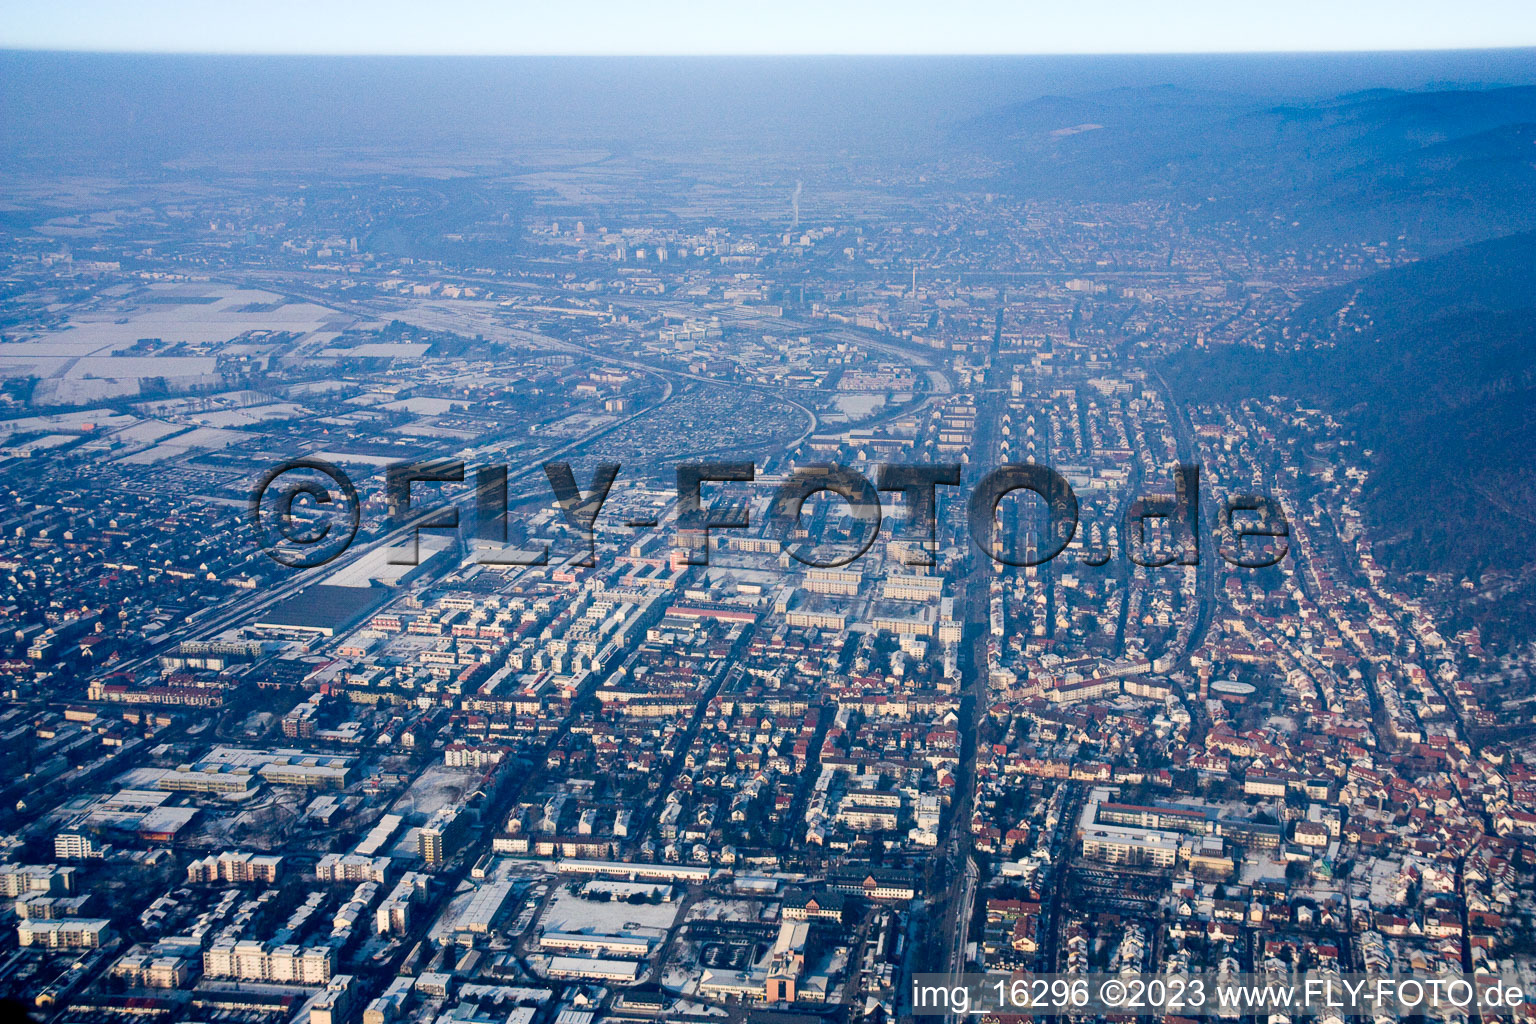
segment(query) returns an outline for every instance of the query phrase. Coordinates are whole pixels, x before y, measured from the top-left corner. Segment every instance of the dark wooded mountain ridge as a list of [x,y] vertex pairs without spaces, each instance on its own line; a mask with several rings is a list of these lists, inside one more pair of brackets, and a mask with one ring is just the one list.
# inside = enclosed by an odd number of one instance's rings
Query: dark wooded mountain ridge
[[[1364,501],[1384,564],[1466,577],[1533,564],[1529,538],[1536,527],[1536,461],[1531,448],[1536,404],[1536,87],[1410,91],[1379,89],[1284,105],[1176,87],[1111,90],[1087,95],[1043,97],[970,120],[956,138],[999,161],[998,188],[1088,200],[1160,200],[1188,219],[1251,225],[1253,244],[1293,247],[1402,240],[1434,256],[1316,294],[1274,328],[1265,352],[1246,347],[1192,349],[1168,360],[1165,372],[1183,399],[1200,402],[1279,394],[1332,412],[1373,456]],[[1515,599],[1536,598],[1530,581]]]
[[997,186],[1028,193],[1094,199],[1169,199],[1192,205],[1201,218],[1275,217],[1300,239],[1407,238],[1429,248],[1442,248],[1536,225],[1536,87],[1419,91],[1371,90],[1316,102],[1273,105],[1230,95],[1167,86],[1148,89],[1121,89],[1074,97],[1048,96],[967,121],[956,131],[956,140],[1006,164]]
[[1266,352],[1234,348],[1189,350],[1172,359],[1166,371],[1183,397],[1195,402],[1281,394],[1334,412],[1373,454],[1373,470],[1364,492],[1365,510],[1382,535],[1377,554],[1388,565],[1474,576],[1491,569],[1515,570],[1532,561],[1531,539],[1536,523],[1536,355],[1536,233],[1527,232],[1482,242],[1325,291],[1298,308],[1273,340],[1297,348]]

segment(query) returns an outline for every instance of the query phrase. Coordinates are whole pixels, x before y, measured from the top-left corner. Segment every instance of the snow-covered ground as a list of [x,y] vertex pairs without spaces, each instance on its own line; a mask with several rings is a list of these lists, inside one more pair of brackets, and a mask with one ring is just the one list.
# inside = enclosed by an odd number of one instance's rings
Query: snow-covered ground
[[450,768],[439,765],[427,769],[417,778],[407,791],[396,800],[389,812],[405,816],[409,822],[414,816],[423,820],[442,807],[451,805],[463,797],[479,780],[482,774],[472,769]]
[[754,922],[776,919],[779,904],[775,901],[745,900],[726,900],[715,898],[704,898],[691,905],[687,916],[688,920],[704,920]]
[[589,900],[572,894],[563,886],[556,891],[538,924],[547,932],[577,932],[595,934],[663,938],[676,919],[679,907],[676,903],[638,904]]

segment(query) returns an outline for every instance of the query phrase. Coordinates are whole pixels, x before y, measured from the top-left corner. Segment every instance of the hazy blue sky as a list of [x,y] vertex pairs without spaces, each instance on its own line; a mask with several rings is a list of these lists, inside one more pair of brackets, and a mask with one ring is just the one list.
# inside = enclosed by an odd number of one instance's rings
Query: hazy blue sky
[[211,0],[89,0],[41,4],[33,0],[0,0],[0,48],[187,52],[372,54],[1137,53],[1485,48],[1536,45],[1536,3],[1531,0],[1192,0],[1175,4],[1150,0],[922,0],[715,0],[508,0],[500,3],[469,0],[274,0],[237,4]]

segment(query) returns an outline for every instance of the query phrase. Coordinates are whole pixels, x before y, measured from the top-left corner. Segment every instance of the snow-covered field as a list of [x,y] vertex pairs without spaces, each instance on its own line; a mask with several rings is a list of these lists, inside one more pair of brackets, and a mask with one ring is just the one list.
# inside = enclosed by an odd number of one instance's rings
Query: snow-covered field
[[409,822],[413,815],[423,820],[440,808],[456,802],[467,793],[480,777],[480,773],[470,769],[449,768],[439,765],[428,769],[419,776],[407,791],[398,798],[390,809],[391,813],[405,816]]
[[569,892],[562,886],[551,900],[538,924],[547,932],[568,932],[662,938],[671,927],[678,913],[678,905],[674,903],[651,904],[632,904],[624,902],[603,902],[584,899]]

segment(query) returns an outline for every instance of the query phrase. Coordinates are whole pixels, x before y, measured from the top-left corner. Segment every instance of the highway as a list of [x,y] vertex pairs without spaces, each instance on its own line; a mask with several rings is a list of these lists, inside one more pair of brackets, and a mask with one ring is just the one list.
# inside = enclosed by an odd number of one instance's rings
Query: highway
[[[1220,557],[1206,524],[1208,509],[1198,517],[1194,525],[1199,534],[1200,546],[1199,563],[1197,567],[1195,608],[1194,617],[1184,649],[1178,656],[1177,668],[1187,670],[1190,665],[1190,659],[1203,643],[1210,624],[1215,603],[1216,573]],[[1179,461],[1183,464],[1199,465],[1199,458],[1187,412],[1160,372],[1154,371],[1154,375],[1167,396],[1174,429]]]

